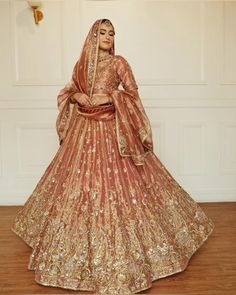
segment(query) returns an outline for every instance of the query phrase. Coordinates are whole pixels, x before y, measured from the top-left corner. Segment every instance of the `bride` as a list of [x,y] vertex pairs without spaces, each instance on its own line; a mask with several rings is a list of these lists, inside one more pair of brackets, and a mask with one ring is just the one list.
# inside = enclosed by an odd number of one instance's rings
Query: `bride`
[[60,147],[30,196],[15,218],[12,230],[32,248],[28,269],[35,271],[35,281],[40,284],[68,289],[92,291],[98,294],[133,294],[151,287],[153,281],[182,271],[186,268],[191,257],[214,230],[214,224],[201,208],[177,182],[153,152],[152,132],[149,121],[138,93],[138,88],[131,67],[125,58],[120,55],[115,55],[114,44],[115,29],[108,19],[98,19],[92,26],[87,36],[79,58],[74,67],[71,80],[59,93],[57,99],[59,111],[56,124]]

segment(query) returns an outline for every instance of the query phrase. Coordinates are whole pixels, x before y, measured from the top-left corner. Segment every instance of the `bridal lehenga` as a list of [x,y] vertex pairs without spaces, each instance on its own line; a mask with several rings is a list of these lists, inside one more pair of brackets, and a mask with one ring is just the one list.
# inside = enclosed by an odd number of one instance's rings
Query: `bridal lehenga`
[[[186,268],[191,257],[215,229],[213,222],[190,196],[176,181],[153,152],[152,136],[150,123],[138,94],[138,88],[130,66],[124,57],[114,54],[114,45],[109,59],[97,63],[99,28],[102,20],[97,20],[90,30],[84,44],[80,58],[74,67],[71,80],[60,92],[57,99],[59,111],[56,124],[60,144],[59,149],[30,196],[15,218],[12,230],[32,248],[28,269],[35,271],[35,281],[40,284],[68,289],[90,291],[96,294],[133,294],[151,287],[153,281],[182,271]],[[83,107],[76,103],[72,103],[70,97],[76,92],[82,92],[90,95],[94,93],[105,93],[111,95],[112,103],[95,106]],[[123,90],[117,89],[121,83]]]

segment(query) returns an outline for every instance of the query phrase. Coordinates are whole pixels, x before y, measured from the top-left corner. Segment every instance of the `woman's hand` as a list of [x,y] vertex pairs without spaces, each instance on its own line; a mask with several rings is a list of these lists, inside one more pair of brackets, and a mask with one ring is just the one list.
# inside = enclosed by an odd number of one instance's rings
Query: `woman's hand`
[[112,97],[111,99],[110,95],[106,94],[93,94],[92,97],[92,104],[95,103],[95,105],[100,105],[108,103],[111,103],[112,101]]
[[76,103],[76,102],[80,104],[78,105],[85,106],[91,106],[90,100],[88,96],[84,93],[83,93],[78,92],[74,94],[71,99],[72,103]]

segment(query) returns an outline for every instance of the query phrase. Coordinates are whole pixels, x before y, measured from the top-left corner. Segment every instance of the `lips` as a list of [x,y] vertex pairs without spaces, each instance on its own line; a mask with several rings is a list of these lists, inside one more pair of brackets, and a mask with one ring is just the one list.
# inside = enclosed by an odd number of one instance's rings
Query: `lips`
[[109,44],[111,43],[107,41],[103,41],[103,43]]

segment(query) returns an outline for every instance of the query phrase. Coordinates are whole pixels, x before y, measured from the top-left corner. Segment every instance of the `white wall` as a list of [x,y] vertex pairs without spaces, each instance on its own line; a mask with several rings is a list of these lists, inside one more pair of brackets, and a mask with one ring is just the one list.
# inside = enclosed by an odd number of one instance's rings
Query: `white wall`
[[89,1],[81,0],[43,1],[44,20],[36,27],[33,17],[26,1],[17,0],[9,1],[0,1],[0,147],[0,204],[21,204],[25,202],[58,149],[58,141],[55,126],[57,112],[56,97],[59,91],[70,78],[72,68],[79,56],[82,44],[87,33],[94,21],[99,18],[110,18],[116,28],[116,53],[125,56],[131,65],[139,87],[140,96],[151,121],[154,136],[155,152],[181,185],[198,201],[228,201],[236,200],[236,21],[236,1],[128,1]]

